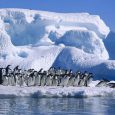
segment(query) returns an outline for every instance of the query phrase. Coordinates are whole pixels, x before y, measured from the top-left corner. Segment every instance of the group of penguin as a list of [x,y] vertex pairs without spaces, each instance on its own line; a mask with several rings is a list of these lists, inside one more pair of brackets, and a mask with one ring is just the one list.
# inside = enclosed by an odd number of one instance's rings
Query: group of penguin
[[[81,87],[83,86],[88,87],[90,83],[93,79],[93,74],[91,73],[86,72],[86,71],[83,73],[79,71],[78,71],[74,73],[73,74],[72,70],[68,70],[57,68],[51,67],[49,70],[45,71],[42,68],[38,71],[37,71],[33,69],[23,70],[18,67],[20,66],[17,66],[13,69],[10,68],[11,65],[8,65],[8,66],[4,68],[0,68],[0,84],[4,85],[5,86],[58,86],[67,87],[72,86],[77,87]],[[106,80],[101,81],[95,86],[99,87],[106,86],[104,85],[108,83],[107,82]],[[113,84],[108,84],[108,86],[114,88],[115,86],[114,82]]]

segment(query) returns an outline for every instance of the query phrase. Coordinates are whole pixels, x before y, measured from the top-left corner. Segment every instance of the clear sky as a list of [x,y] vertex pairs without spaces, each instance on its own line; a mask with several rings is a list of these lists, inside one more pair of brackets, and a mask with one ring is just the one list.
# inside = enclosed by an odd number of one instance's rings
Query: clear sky
[[41,10],[57,12],[88,12],[88,13],[100,15],[100,16],[106,23],[111,29],[111,30],[115,31],[115,0],[0,0],[0,8],[23,8],[30,9]]

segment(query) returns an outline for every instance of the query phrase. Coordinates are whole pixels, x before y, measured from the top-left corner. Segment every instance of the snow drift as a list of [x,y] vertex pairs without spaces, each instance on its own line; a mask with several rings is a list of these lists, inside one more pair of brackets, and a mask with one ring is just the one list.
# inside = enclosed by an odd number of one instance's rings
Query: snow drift
[[[38,70],[41,68],[48,70],[52,66],[60,67],[68,69],[72,69],[75,71],[79,69],[82,70],[87,70],[95,73],[96,77],[102,77],[102,76],[114,79],[114,72],[115,74],[114,65],[114,61],[110,62],[109,58],[109,54],[107,46],[109,44],[103,44],[110,30],[109,29],[99,16],[95,15],[91,15],[87,13],[66,13],[68,14],[60,13],[56,13],[39,11],[19,9],[1,9],[0,12],[0,66],[5,66],[9,64],[13,67],[20,64],[20,67],[25,69],[32,68]],[[104,67],[103,68],[104,73],[100,72],[100,67]],[[111,72],[112,70],[112,74],[110,74]],[[108,65],[104,66],[103,65]]]

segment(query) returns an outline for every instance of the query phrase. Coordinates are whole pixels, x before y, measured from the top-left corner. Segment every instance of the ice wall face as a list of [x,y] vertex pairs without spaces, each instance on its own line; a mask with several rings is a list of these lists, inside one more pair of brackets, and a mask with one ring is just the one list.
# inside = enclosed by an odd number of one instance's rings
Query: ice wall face
[[15,50],[15,48],[11,42],[10,38],[6,32],[0,31],[0,54],[3,55],[12,54]]
[[[28,10],[20,9],[1,9],[0,12],[0,54],[2,51],[2,53],[6,52],[5,59],[3,55],[0,58],[0,64],[2,65],[6,64],[19,65],[23,68],[32,68],[39,69],[42,67],[45,69],[47,69],[53,65],[58,67],[71,68],[74,70],[77,68],[83,69],[93,67],[109,59],[108,51],[107,50],[104,45],[103,40],[105,40],[110,30],[109,29],[106,25],[100,18],[100,17],[95,15],[91,15],[87,13],[66,13],[68,14],[60,13],[55,13],[39,11]],[[11,56],[12,54],[12,59],[9,55]],[[15,60],[15,64],[13,63]],[[7,49],[6,51],[4,50]]]

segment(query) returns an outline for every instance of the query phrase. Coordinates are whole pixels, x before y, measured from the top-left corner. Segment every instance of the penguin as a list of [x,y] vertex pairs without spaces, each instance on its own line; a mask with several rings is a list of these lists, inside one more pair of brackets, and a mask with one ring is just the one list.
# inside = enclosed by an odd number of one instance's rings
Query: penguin
[[67,86],[73,86],[73,84],[75,80],[75,75],[74,74],[70,74],[70,78],[68,82]]
[[62,77],[60,85],[64,87],[65,85],[66,87],[70,78],[69,73],[70,72],[66,70],[66,75],[65,73],[63,77]]
[[28,81],[28,86],[33,86],[34,84],[34,72],[33,69],[29,76]]
[[3,69],[5,68],[0,68],[0,84],[4,83],[3,82],[3,75],[6,75],[4,74],[3,73]]
[[58,82],[58,77],[59,76],[55,75],[54,74],[52,82],[52,86],[58,86],[59,80]]
[[20,73],[19,78],[19,86],[24,86],[24,79],[22,75]]
[[95,86],[98,87],[102,87],[106,86],[109,81],[110,83],[110,81],[104,78]]
[[93,80],[93,74],[91,73],[89,73],[86,78],[84,86],[87,86],[85,87],[89,86],[89,85]]
[[115,88],[115,83],[110,83],[112,82],[108,83],[107,82],[106,86],[111,88]]
[[86,70],[81,76],[80,79],[79,86],[87,86],[88,79],[88,75],[89,75]]
[[45,71],[44,71],[41,77],[41,84],[39,85],[44,86],[46,85],[47,74],[49,74]]
[[48,70],[48,74],[55,75],[56,73],[56,69],[53,67],[52,67]]
[[12,72],[10,75],[10,84],[8,85],[15,86],[16,85],[15,78],[14,74]]
[[19,66],[16,66],[13,70],[13,72],[14,74],[19,73]]
[[73,83],[73,85],[74,87],[78,87],[79,85],[81,73],[79,70],[75,76],[75,79]]
[[33,73],[33,78],[32,83],[33,81],[33,86],[36,86],[36,78],[38,74],[37,70],[36,72],[35,70]]
[[3,75],[3,81],[2,85],[7,86],[8,86],[8,76],[7,75]]
[[37,71],[37,75],[35,77],[35,86],[40,86],[41,76],[42,78],[42,73],[38,72]]
[[53,75],[49,74],[46,79],[46,86],[52,86],[53,79]]
[[6,75],[10,74],[12,71],[10,68],[11,65],[9,65],[5,68],[6,72]]

